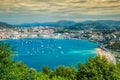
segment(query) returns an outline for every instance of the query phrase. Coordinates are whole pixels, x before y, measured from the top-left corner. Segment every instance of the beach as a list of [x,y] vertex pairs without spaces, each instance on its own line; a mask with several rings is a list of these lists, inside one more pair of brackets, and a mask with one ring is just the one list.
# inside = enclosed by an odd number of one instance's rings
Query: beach
[[98,54],[101,58],[102,56],[106,57],[106,59],[110,62],[114,63],[115,65],[116,61],[116,60],[113,54],[112,54],[108,51],[100,48],[96,48],[96,50],[97,56]]

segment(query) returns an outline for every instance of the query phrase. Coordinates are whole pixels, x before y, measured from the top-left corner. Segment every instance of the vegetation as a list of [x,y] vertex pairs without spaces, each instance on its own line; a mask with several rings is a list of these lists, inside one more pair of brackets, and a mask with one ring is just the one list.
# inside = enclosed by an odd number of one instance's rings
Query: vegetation
[[119,51],[120,49],[120,41],[115,42],[114,44],[106,46],[109,48],[115,51]]
[[120,41],[116,41],[115,43],[111,44],[106,44],[106,48],[110,49],[111,53],[114,54],[118,63],[120,62]]
[[113,54],[114,54],[115,57],[117,62],[119,63],[120,61],[120,53],[112,50],[109,51]]
[[32,68],[28,68],[26,65],[21,62],[16,62],[12,59],[11,54],[15,53],[14,52],[13,48],[8,44],[4,43],[0,43],[0,80],[120,80],[120,63],[116,64],[110,63],[104,57],[102,58],[98,56],[99,57],[91,58],[89,59],[86,64],[81,64],[81,62],[78,66],[78,70],[75,69],[74,66],[69,67],[61,66],[56,67],[54,70],[51,70],[49,67],[45,66],[44,65],[41,72],[37,72],[36,70]]
[[15,28],[15,26],[2,22],[0,22],[0,29],[9,28]]
[[79,69],[77,75],[77,80],[120,80],[120,75],[119,77],[120,73],[119,70],[120,70],[115,64],[111,63],[108,62],[104,56],[102,59],[98,56],[99,57],[89,59],[87,63],[85,64],[87,65],[79,64]]

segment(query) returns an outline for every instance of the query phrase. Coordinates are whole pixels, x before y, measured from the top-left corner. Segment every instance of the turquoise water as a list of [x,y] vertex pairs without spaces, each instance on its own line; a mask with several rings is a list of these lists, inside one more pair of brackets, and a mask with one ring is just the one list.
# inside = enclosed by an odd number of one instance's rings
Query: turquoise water
[[84,63],[86,62],[88,58],[96,56],[95,48],[99,45],[98,44],[91,42],[80,40],[73,40],[57,39],[51,39],[35,38],[28,38],[24,39],[18,39],[12,40],[14,39],[8,40],[5,41],[9,43],[10,43],[14,46],[17,46],[17,49],[18,55],[13,58],[17,61],[22,61],[27,65],[29,66],[27,67],[33,68],[31,67],[38,69],[36,70],[40,71],[42,66],[44,65],[48,66],[53,69],[55,67],[59,65],[62,65],[69,66],[73,65],[77,67],[77,65],[79,62]]

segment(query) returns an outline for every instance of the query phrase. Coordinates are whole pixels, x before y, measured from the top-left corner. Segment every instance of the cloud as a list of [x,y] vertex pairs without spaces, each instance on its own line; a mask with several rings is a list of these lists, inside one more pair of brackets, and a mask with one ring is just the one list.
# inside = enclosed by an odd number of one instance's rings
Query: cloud
[[[7,15],[14,16],[12,15],[17,16],[39,16],[44,17],[42,16],[50,17],[48,16],[52,17],[56,17],[54,18],[60,17],[58,18],[62,17],[73,18],[75,17],[76,18],[81,17],[79,18],[83,17],[82,18],[87,16],[88,17],[92,17],[97,15],[102,16],[106,15],[106,16],[108,15],[109,17],[113,15],[118,15],[116,16],[120,15],[120,0],[0,0],[0,13],[1,17],[3,14],[4,16]],[[118,18],[120,18],[119,16]]]
[[111,8],[111,12],[114,12],[115,10],[120,8],[119,0],[63,0],[65,1],[59,0],[23,0],[25,1],[21,0],[1,0],[0,3],[1,7],[0,8],[1,11],[6,12],[13,12],[11,11],[16,12],[16,11],[20,12],[23,12],[27,10],[28,12],[31,11],[41,12],[42,10],[42,12],[46,11],[55,12],[53,11],[57,12],[56,11],[60,12],[63,11],[67,12],[68,11],[73,11],[71,10],[78,12],[76,13],[83,11],[90,11],[94,13],[95,11],[95,15],[97,13],[97,9],[101,9],[101,12],[104,12],[104,8],[106,11],[107,9],[110,10]]

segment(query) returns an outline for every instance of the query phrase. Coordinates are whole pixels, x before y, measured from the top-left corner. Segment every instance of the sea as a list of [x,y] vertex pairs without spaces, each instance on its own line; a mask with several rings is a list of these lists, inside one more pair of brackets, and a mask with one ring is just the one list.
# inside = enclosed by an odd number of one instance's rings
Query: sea
[[17,47],[16,50],[17,54],[13,56],[15,61],[21,61],[25,64],[30,68],[34,68],[38,71],[41,71],[42,66],[47,66],[51,68],[52,69],[56,68],[56,67],[61,65],[68,66],[75,66],[76,69],[79,63],[85,64],[89,58],[97,56],[96,55],[96,53],[95,48],[99,46],[99,44],[92,42],[84,40],[76,40],[60,39],[44,38],[24,38],[22,39],[11,39],[5,40],[6,42],[11,44],[13,47]]

